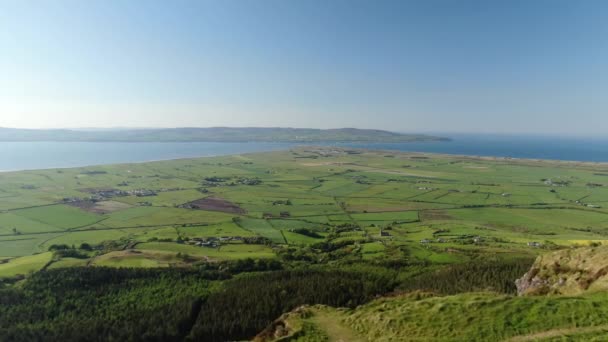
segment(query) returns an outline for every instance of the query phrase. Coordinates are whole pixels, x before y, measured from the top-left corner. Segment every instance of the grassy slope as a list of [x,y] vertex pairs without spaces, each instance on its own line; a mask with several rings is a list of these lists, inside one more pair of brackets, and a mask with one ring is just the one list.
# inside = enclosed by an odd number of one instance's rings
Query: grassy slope
[[[332,341],[346,340],[353,341],[510,341],[555,341],[559,340],[580,341],[602,340],[608,331],[608,294],[606,290],[605,267],[608,256],[608,247],[586,247],[559,251],[539,256],[528,273],[543,279],[542,286],[548,281],[554,293],[578,294],[578,296],[523,296],[516,297],[489,292],[465,293],[449,296],[439,296],[417,291],[399,296],[383,298],[353,309],[336,309],[324,306],[302,307],[282,316],[274,326],[285,326],[289,335],[286,339],[305,341],[327,340]],[[592,277],[593,281],[588,283],[589,287],[582,288],[579,281]],[[263,340],[273,340],[264,336],[272,336],[266,331],[257,338]],[[530,293],[542,291],[532,288]],[[558,286],[557,279],[564,279]]]
[[26,256],[13,259],[3,264],[0,264],[0,278],[16,276],[17,275],[26,275],[32,272],[36,272],[42,268],[50,262],[52,257],[52,252],[47,252],[39,254],[36,255]]
[[317,306],[291,314],[287,318],[288,325],[302,328],[297,333],[298,341],[317,341],[321,335],[331,341],[345,340],[376,341],[533,341],[562,337],[567,334],[575,341],[587,341],[595,337],[605,336],[608,319],[608,295],[604,293],[579,297],[514,297],[483,293],[470,293],[444,297],[427,297],[423,294],[414,294],[406,296],[380,299],[353,310],[339,309]]

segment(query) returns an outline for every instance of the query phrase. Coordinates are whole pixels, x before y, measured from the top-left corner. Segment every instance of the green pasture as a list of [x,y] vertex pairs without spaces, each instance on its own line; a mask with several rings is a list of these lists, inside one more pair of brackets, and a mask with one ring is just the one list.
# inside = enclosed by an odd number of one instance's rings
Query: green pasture
[[[341,243],[357,240],[361,246],[344,248],[365,259],[400,255],[404,257],[441,263],[455,262],[488,253],[539,254],[547,249],[531,249],[526,242],[535,241],[565,246],[605,242],[608,236],[608,178],[602,164],[461,157],[391,152],[334,153],[322,154],[315,149],[304,147],[287,151],[157,162],[4,173],[0,174],[0,257],[19,257],[47,251],[52,244],[78,245],[85,243],[96,245],[109,241],[139,242],[144,246],[150,241],[230,236],[267,238],[279,245],[307,246],[322,241]],[[85,199],[100,189],[115,189],[125,191],[147,189],[156,191],[158,195],[149,197],[119,196],[103,199],[101,203],[121,202],[127,204],[105,214],[97,214],[63,204],[63,198]],[[276,255],[267,246],[260,251],[239,249],[255,247],[230,244],[214,250],[164,242],[157,253],[178,253],[165,248],[187,249],[210,258],[228,259],[245,255]],[[209,196],[222,198],[244,208],[245,214],[238,214],[177,208],[181,204]],[[180,262],[159,257],[119,254],[105,259],[97,257],[94,262],[120,265],[165,266]],[[313,238],[296,232],[300,228],[320,233],[323,238]],[[60,260],[53,265],[69,265],[76,261]],[[336,234],[331,232],[345,223],[346,230]],[[380,236],[380,229],[388,227],[388,236]],[[471,243],[472,237],[480,237],[481,243]],[[419,242],[426,239],[432,241],[426,246]],[[360,226],[361,231],[347,225]]]
[[288,243],[294,245],[305,245],[319,242],[324,240],[321,238],[317,238],[308,236],[294,232],[288,231],[283,231],[283,234]]
[[6,257],[27,256],[36,253],[43,252],[47,250],[44,246],[46,242],[65,234],[66,233],[49,233],[45,234],[25,234],[10,236],[4,236],[0,237],[0,249],[1,257]]
[[62,259],[55,261],[52,262],[48,268],[49,269],[59,268],[74,267],[80,267],[85,266],[87,265],[89,261],[88,259],[68,258],[62,258]]
[[251,232],[257,235],[265,237],[275,242],[284,244],[285,240],[279,229],[274,228],[272,224],[267,220],[263,219],[259,219],[243,218],[239,224],[242,228]]
[[254,236],[258,235],[249,230],[247,230],[232,222],[225,222],[221,223],[203,226],[181,227],[176,229],[183,235],[189,237],[220,237],[224,236],[233,237],[245,237]]
[[149,227],[167,225],[174,225],[178,226],[192,224],[210,224],[230,220],[234,215],[224,213],[199,210],[193,210],[177,208],[159,207],[147,207],[137,207],[120,211],[109,215],[107,219],[100,223],[100,226],[111,228],[122,228]]
[[137,245],[137,250],[149,252],[167,252],[187,254],[198,257],[208,257],[212,259],[223,260],[228,260],[248,258],[273,258],[275,255],[268,246],[237,243],[222,244],[219,248],[201,247],[191,245],[162,242],[150,242],[148,243],[142,243]]
[[10,277],[18,275],[25,275],[39,270],[51,261],[52,255],[51,251],[50,252],[42,253],[33,255],[20,257],[12,259],[7,262],[0,264],[0,278],[5,277]]
[[126,255],[123,253],[109,253],[102,256],[95,258],[91,264],[91,265],[96,266],[115,267],[119,268],[124,267],[131,268],[129,267],[146,268],[168,266],[168,264],[160,261],[154,258],[147,255],[130,254]]
[[32,221],[38,222],[42,224],[64,230],[88,226],[101,221],[104,219],[102,216],[86,212],[77,208],[63,205],[53,205],[51,206],[46,206],[12,211],[11,213]]

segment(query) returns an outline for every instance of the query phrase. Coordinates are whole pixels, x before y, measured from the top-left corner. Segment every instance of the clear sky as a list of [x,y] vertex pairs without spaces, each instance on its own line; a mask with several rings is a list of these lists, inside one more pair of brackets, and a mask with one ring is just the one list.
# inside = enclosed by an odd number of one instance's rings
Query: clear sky
[[251,0],[185,1],[73,0],[0,0],[0,127],[117,127],[242,126],[344,127],[375,128],[409,132],[506,132],[591,135],[608,134],[608,1],[512,0],[507,1],[411,0]]

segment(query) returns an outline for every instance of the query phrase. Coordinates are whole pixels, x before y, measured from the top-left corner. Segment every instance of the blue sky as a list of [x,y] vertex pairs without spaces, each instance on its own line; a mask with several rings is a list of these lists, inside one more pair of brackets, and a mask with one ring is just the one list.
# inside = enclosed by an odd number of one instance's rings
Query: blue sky
[[309,0],[131,1],[57,1],[0,0],[0,127],[104,127],[249,126],[342,127],[374,128],[414,132],[484,132],[601,135],[608,132],[608,1],[436,1]]

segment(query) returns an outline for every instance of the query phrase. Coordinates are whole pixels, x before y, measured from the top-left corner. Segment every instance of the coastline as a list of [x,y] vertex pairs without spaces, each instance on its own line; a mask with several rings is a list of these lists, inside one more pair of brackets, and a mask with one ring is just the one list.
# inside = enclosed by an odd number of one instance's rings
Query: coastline
[[176,160],[282,150],[300,146],[314,146],[375,151],[419,153],[504,162],[526,161],[524,163],[558,162],[562,165],[602,165],[608,162],[608,139],[577,139],[546,137],[525,138],[518,136],[457,136],[451,141],[392,143],[360,143],[338,142],[302,143],[270,143],[252,142],[244,143],[200,142],[196,143],[182,142],[130,142],[126,143],[104,142],[0,142],[0,168],[2,173],[11,172],[69,168]]
[[0,170],[0,174],[41,171],[50,170],[61,170],[81,168],[129,165],[136,165],[149,163],[191,160],[218,157],[244,155],[251,155],[263,153],[284,152],[293,149],[323,149],[355,150],[363,153],[384,154],[396,154],[404,156],[412,155],[417,156],[439,157],[444,158],[451,159],[475,161],[484,161],[497,163],[526,165],[527,166],[541,166],[554,165],[557,167],[573,167],[577,168],[592,167],[608,167],[608,161],[603,162],[551,159],[525,158],[492,156],[472,155],[443,153],[427,152],[405,151],[386,149],[362,148],[354,148],[342,145],[295,145],[279,149],[262,150],[247,152],[224,153],[208,154],[197,156],[190,156],[171,158],[163,158],[121,162],[94,163],[72,166],[61,166],[38,168],[30,168],[7,170],[6,169]]

